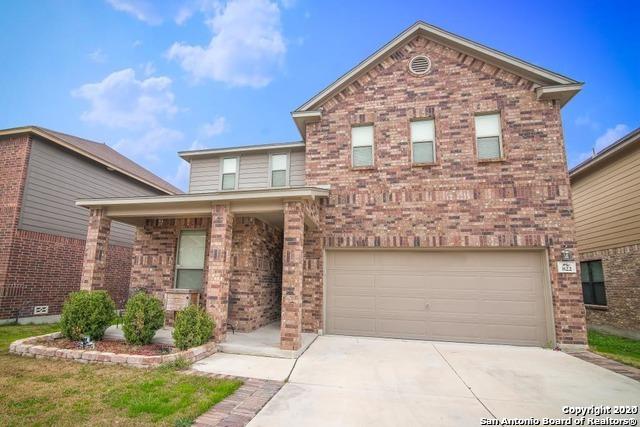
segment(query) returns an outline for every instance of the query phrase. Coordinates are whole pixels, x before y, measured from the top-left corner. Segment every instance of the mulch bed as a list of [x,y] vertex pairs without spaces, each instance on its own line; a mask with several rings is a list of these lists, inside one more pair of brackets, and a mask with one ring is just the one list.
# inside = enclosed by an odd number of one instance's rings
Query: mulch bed
[[[124,341],[109,340],[95,341],[95,348],[85,348],[85,350],[93,350],[103,352],[109,352],[119,354],[125,354],[151,356],[156,356],[169,354],[175,352],[175,348],[165,344],[152,344],[137,346],[128,344]],[[38,340],[37,344],[49,347],[53,347],[63,349],[82,349],[78,342],[63,338],[53,340],[47,339]]]

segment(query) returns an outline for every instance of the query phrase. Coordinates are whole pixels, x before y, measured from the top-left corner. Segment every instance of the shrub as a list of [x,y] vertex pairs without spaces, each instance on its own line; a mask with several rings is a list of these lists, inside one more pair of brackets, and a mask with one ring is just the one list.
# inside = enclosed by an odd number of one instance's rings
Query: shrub
[[194,305],[191,305],[177,313],[175,321],[173,335],[175,346],[181,350],[185,350],[189,348],[201,345],[207,342],[212,335],[215,324],[208,314],[202,309]]
[[161,301],[140,291],[129,299],[126,305],[123,320],[123,330],[126,341],[130,344],[137,345],[142,345],[149,344],[152,340],[157,330],[163,326],[164,322],[164,309]]
[[105,331],[111,324],[115,317],[115,305],[109,294],[105,291],[79,291],[71,293],[65,302],[62,311],[60,323],[62,335],[71,340],[78,341],[88,335],[93,340],[99,340],[103,338]]

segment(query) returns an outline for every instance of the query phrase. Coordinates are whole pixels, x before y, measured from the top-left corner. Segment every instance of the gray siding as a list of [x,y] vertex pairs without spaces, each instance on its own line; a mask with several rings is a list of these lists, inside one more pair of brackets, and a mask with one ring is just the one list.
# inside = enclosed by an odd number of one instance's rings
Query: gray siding
[[[266,188],[270,187],[270,167],[269,162],[271,153],[282,153],[281,149],[272,152],[239,154],[239,168],[238,189]],[[191,160],[191,166],[189,192],[194,193],[211,192],[220,191],[220,156],[205,158]],[[289,152],[290,156],[289,186],[305,186],[305,151],[299,150]]]
[[[19,228],[27,230],[82,239],[86,239],[88,215],[88,209],[75,206],[75,201],[80,198],[93,198],[160,194],[159,192],[116,173],[107,171],[105,167],[49,143],[34,139],[32,145]],[[134,238],[135,227],[113,221],[110,242],[119,245],[131,246]]]
[[209,158],[193,159],[190,166],[190,179],[189,192],[193,193],[210,192],[217,191],[219,188],[220,161],[218,157]]
[[295,151],[291,152],[290,165],[290,186],[305,186],[305,151]]
[[240,163],[238,189],[264,188],[269,187],[269,153],[259,153],[257,154],[246,154],[240,156]]

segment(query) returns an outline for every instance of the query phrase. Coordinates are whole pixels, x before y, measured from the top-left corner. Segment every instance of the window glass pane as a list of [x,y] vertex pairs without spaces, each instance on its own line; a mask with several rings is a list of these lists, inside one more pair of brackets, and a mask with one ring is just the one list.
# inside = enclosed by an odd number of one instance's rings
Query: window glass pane
[[593,292],[593,288],[591,284],[592,283],[584,283],[582,284],[583,290],[583,299],[585,304],[594,304]]
[[356,127],[352,127],[352,147],[369,146],[373,146],[373,126],[358,126]]
[[227,158],[223,160],[223,173],[236,173],[237,163],[237,159],[235,158]]
[[205,249],[206,235],[204,231],[182,231],[180,237],[180,245],[178,253],[178,266],[192,268],[204,268],[204,263]]
[[499,137],[486,137],[484,138],[478,138],[477,142],[478,154],[478,159],[498,159],[501,157],[500,148]]
[[475,116],[476,138],[487,137],[494,137],[500,135],[500,114],[492,114],[490,115],[483,115]]
[[602,265],[601,261],[591,261],[593,262],[589,262],[591,270],[591,281],[596,282],[604,282],[604,278],[603,274]]
[[372,147],[353,147],[353,166],[369,166],[373,165]]
[[414,121],[410,123],[411,129],[411,142],[422,141],[435,141],[434,130],[434,124],[433,120],[423,120],[421,121]]
[[598,283],[593,285],[594,295],[594,304],[601,305],[606,305],[606,297],[604,284],[600,283]]
[[434,162],[433,147],[433,142],[413,142],[413,163],[430,163]]
[[286,186],[286,171],[282,170],[283,171],[272,171],[272,185],[273,187],[277,187]]
[[589,274],[589,270],[588,263],[586,262],[582,262],[580,263],[581,275],[581,281],[584,282],[588,282],[590,281]]
[[272,169],[273,171],[282,170],[286,170],[287,168],[287,155],[285,154],[280,154],[278,155],[274,155],[271,157],[272,163]]
[[183,289],[201,289],[202,287],[203,269],[179,269],[177,272],[176,284],[176,288]]
[[235,189],[235,180],[236,176],[234,172],[233,174],[224,174],[222,178],[222,189],[225,190],[231,190]]

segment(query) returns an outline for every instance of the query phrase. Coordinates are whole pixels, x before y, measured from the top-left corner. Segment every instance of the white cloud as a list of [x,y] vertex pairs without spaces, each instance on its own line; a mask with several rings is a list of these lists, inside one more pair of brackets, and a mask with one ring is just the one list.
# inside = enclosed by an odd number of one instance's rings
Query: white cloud
[[195,81],[206,79],[223,82],[233,86],[242,86],[261,87],[266,85],[272,80],[274,72],[282,65],[286,51],[286,46],[281,28],[280,9],[277,3],[266,0],[231,0],[224,6],[215,7],[212,15],[206,22],[214,35],[207,46],[191,45],[183,43],[174,43],[167,52],[168,58],[178,61],[184,70],[188,72]]
[[587,127],[591,129],[592,130],[597,131],[600,127],[600,123],[592,119],[590,115],[589,114],[585,114],[580,116],[575,119],[575,122],[576,126],[583,127]]
[[183,139],[183,134],[179,131],[164,127],[153,127],[139,135],[120,139],[113,148],[125,155],[138,159],[143,159],[150,162],[157,162],[161,160],[161,156],[168,155],[167,151],[172,151],[176,143]]
[[[175,174],[171,176],[166,176],[165,179],[173,184],[178,187],[186,190],[188,188],[188,184],[190,172],[190,167],[189,163],[181,159]],[[197,139],[192,142],[188,150],[198,150],[206,147]]]
[[147,78],[156,72],[156,69],[153,63],[149,61],[144,64],[143,64],[139,67],[142,69],[143,73]]
[[165,121],[173,117],[178,110],[171,89],[172,80],[165,76],[137,79],[135,71],[129,68],[111,73],[101,81],[84,85],[71,92],[73,96],[88,101],[90,108],[82,113],[82,119],[91,123],[125,131],[125,135],[113,147],[125,155],[146,162],[159,162],[163,156],[174,154],[176,144],[184,138],[182,133],[166,125]]
[[174,102],[174,95],[171,90],[172,79],[164,76],[158,77],[149,77],[143,80],[137,80],[134,69],[128,68],[111,74],[99,82],[86,84],[71,92],[73,96],[87,100],[90,104],[90,109],[82,114],[82,119],[89,122],[106,125],[114,128],[137,129],[144,127],[157,127],[161,118],[173,116],[178,110]]
[[136,40],[132,43],[132,47],[135,48],[139,47],[143,45],[143,42],[140,40]]
[[600,136],[596,139],[595,144],[595,148],[597,152],[598,152],[605,148],[614,142],[618,140],[627,134],[630,130],[629,126],[625,124],[616,124],[613,128],[609,128]]
[[116,10],[124,12],[129,14],[141,21],[151,25],[158,25],[162,23],[163,19],[156,11],[151,1],[143,0],[107,0],[108,3]]
[[107,59],[107,55],[100,49],[99,48],[88,54],[89,59],[94,62],[97,63],[105,63]]
[[211,123],[206,123],[201,126],[200,130],[200,134],[205,137],[210,138],[218,135],[222,133],[227,130],[227,125],[225,117],[220,116],[215,118]]

